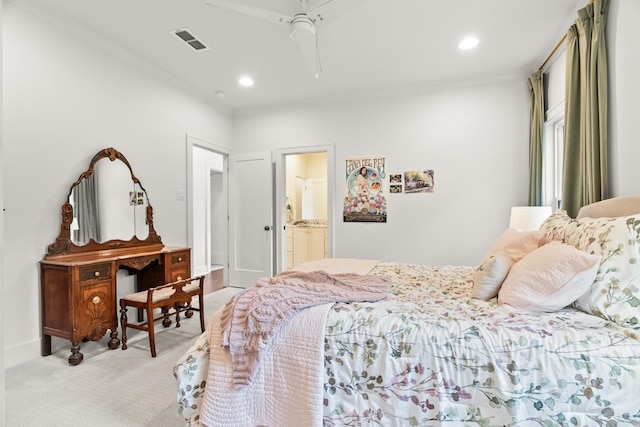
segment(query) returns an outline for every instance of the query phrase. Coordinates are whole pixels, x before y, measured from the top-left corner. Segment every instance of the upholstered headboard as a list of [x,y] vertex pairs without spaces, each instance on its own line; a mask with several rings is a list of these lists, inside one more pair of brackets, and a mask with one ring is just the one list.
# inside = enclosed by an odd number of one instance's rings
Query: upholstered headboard
[[603,217],[614,217],[625,216],[640,213],[640,196],[624,196],[622,197],[616,197],[591,204],[585,206],[580,209],[576,218],[590,217],[594,218]]

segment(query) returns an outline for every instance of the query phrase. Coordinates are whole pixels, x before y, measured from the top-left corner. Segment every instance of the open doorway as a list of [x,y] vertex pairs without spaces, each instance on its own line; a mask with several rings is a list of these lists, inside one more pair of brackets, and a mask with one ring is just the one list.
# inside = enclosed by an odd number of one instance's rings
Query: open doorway
[[228,205],[228,176],[227,171],[228,153],[222,148],[193,137],[187,136],[188,156],[187,168],[188,172],[187,199],[188,231],[188,244],[192,250],[191,254],[192,276],[205,275],[205,293],[212,292],[226,286],[228,282],[228,272],[225,267],[228,263],[228,223],[227,219]]
[[327,220],[328,216],[327,181],[327,152],[291,154],[285,156],[286,177],[285,194],[286,212],[287,216],[286,227],[285,251],[287,256],[286,270],[290,270],[299,263],[327,258],[328,254]]
[[335,216],[334,188],[335,184],[335,169],[332,145],[293,148],[278,150],[275,157],[276,169],[276,231],[277,261],[275,267],[276,272],[287,271],[301,262],[333,257],[333,232]]
[[211,292],[221,289],[225,286],[225,271],[224,266],[226,261],[227,243],[227,209],[225,183],[225,178],[223,172],[210,167],[209,171],[210,177],[210,185],[209,189],[210,201],[210,217],[208,221],[210,225],[210,232],[208,244],[210,260],[210,266],[206,278],[206,285],[207,291]]

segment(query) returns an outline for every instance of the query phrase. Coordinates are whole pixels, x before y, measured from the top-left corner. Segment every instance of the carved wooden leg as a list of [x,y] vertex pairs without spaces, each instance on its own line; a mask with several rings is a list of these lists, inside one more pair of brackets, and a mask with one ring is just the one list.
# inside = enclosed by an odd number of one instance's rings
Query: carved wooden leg
[[118,348],[120,344],[120,340],[118,338],[118,334],[117,327],[113,329],[112,328],[110,335],[111,338],[108,343],[108,348],[113,350],[114,349]]
[[77,365],[82,362],[84,356],[83,355],[80,351],[80,346],[78,342],[72,342],[71,350],[71,354],[68,359],[69,364],[74,366]]
[[180,327],[180,313],[182,310],[182,303],[180,302],[176,302],[174,306],[174,307],[176,311],[176,328]]
[[168,314],[169,310],[169,308],[167,307],[162,307],[162,312],[164,316],[162,323],[162,324],[165,328],[170,326],[172,322]]
[[120,308],[121,316],[120,321],[122,329],[122,350],[126,350],[127,348],[127,337],[126,333],[127,315],[127,310],[126,306],[121,306],[121,310]]
[[185,317],[187,318],[191,318],[194,314],[194,312],[191,308],[191,302],[189,302],[188,305],[188,307],[185,313]]

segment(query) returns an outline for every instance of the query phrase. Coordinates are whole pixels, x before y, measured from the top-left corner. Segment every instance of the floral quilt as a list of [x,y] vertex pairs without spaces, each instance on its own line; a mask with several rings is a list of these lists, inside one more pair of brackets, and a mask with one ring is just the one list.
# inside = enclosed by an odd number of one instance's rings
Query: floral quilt
[[[429,426],[440,425],[475,426],[640,426],[640,339],[635,330],[571,308],[541,315],[523,314],[497,305],[495,298],[487,302],[471,299],[473,267],[416,265],[396,263],[381,263],[369,274],[386,275],[393,280],[392,296],[378,303],[335,304],[328,314],[325,332],[324,426]],[[199,411],[206,382],[209,349],[202,337],[176,364],[179,407],[187,425],[199,425]]]
[[328,315],[325,340],[324,426],[374,425],[389,426],[429,426],[445,424],[491,426],[640,426],[640,342],[634,330],[626,329],[606,320],[572,309],[541,315],[527,315],[497,306],[495,299],[486,302],[470,299],[472,269],[468,267],[414,265],[388,263],[380,264],[370,273],[388,275],[393,281],[393,296],[378,304],[336,304]]

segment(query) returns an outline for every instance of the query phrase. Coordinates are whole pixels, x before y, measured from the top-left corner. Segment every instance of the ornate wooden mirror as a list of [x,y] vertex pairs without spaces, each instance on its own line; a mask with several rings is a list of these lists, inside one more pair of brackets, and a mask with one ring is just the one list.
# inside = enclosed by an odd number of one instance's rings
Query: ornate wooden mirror
[[62,206],[62,221],[59,235],[54,243],[49,246],[45,258],[53,256],[134,247],[147,247],[162,248],[163,244],[153,225],[153,210],[146,191],[136,176],[125,156],[114,148],[107,148],[98,152],[93,158],[88,168],[73,184]]

